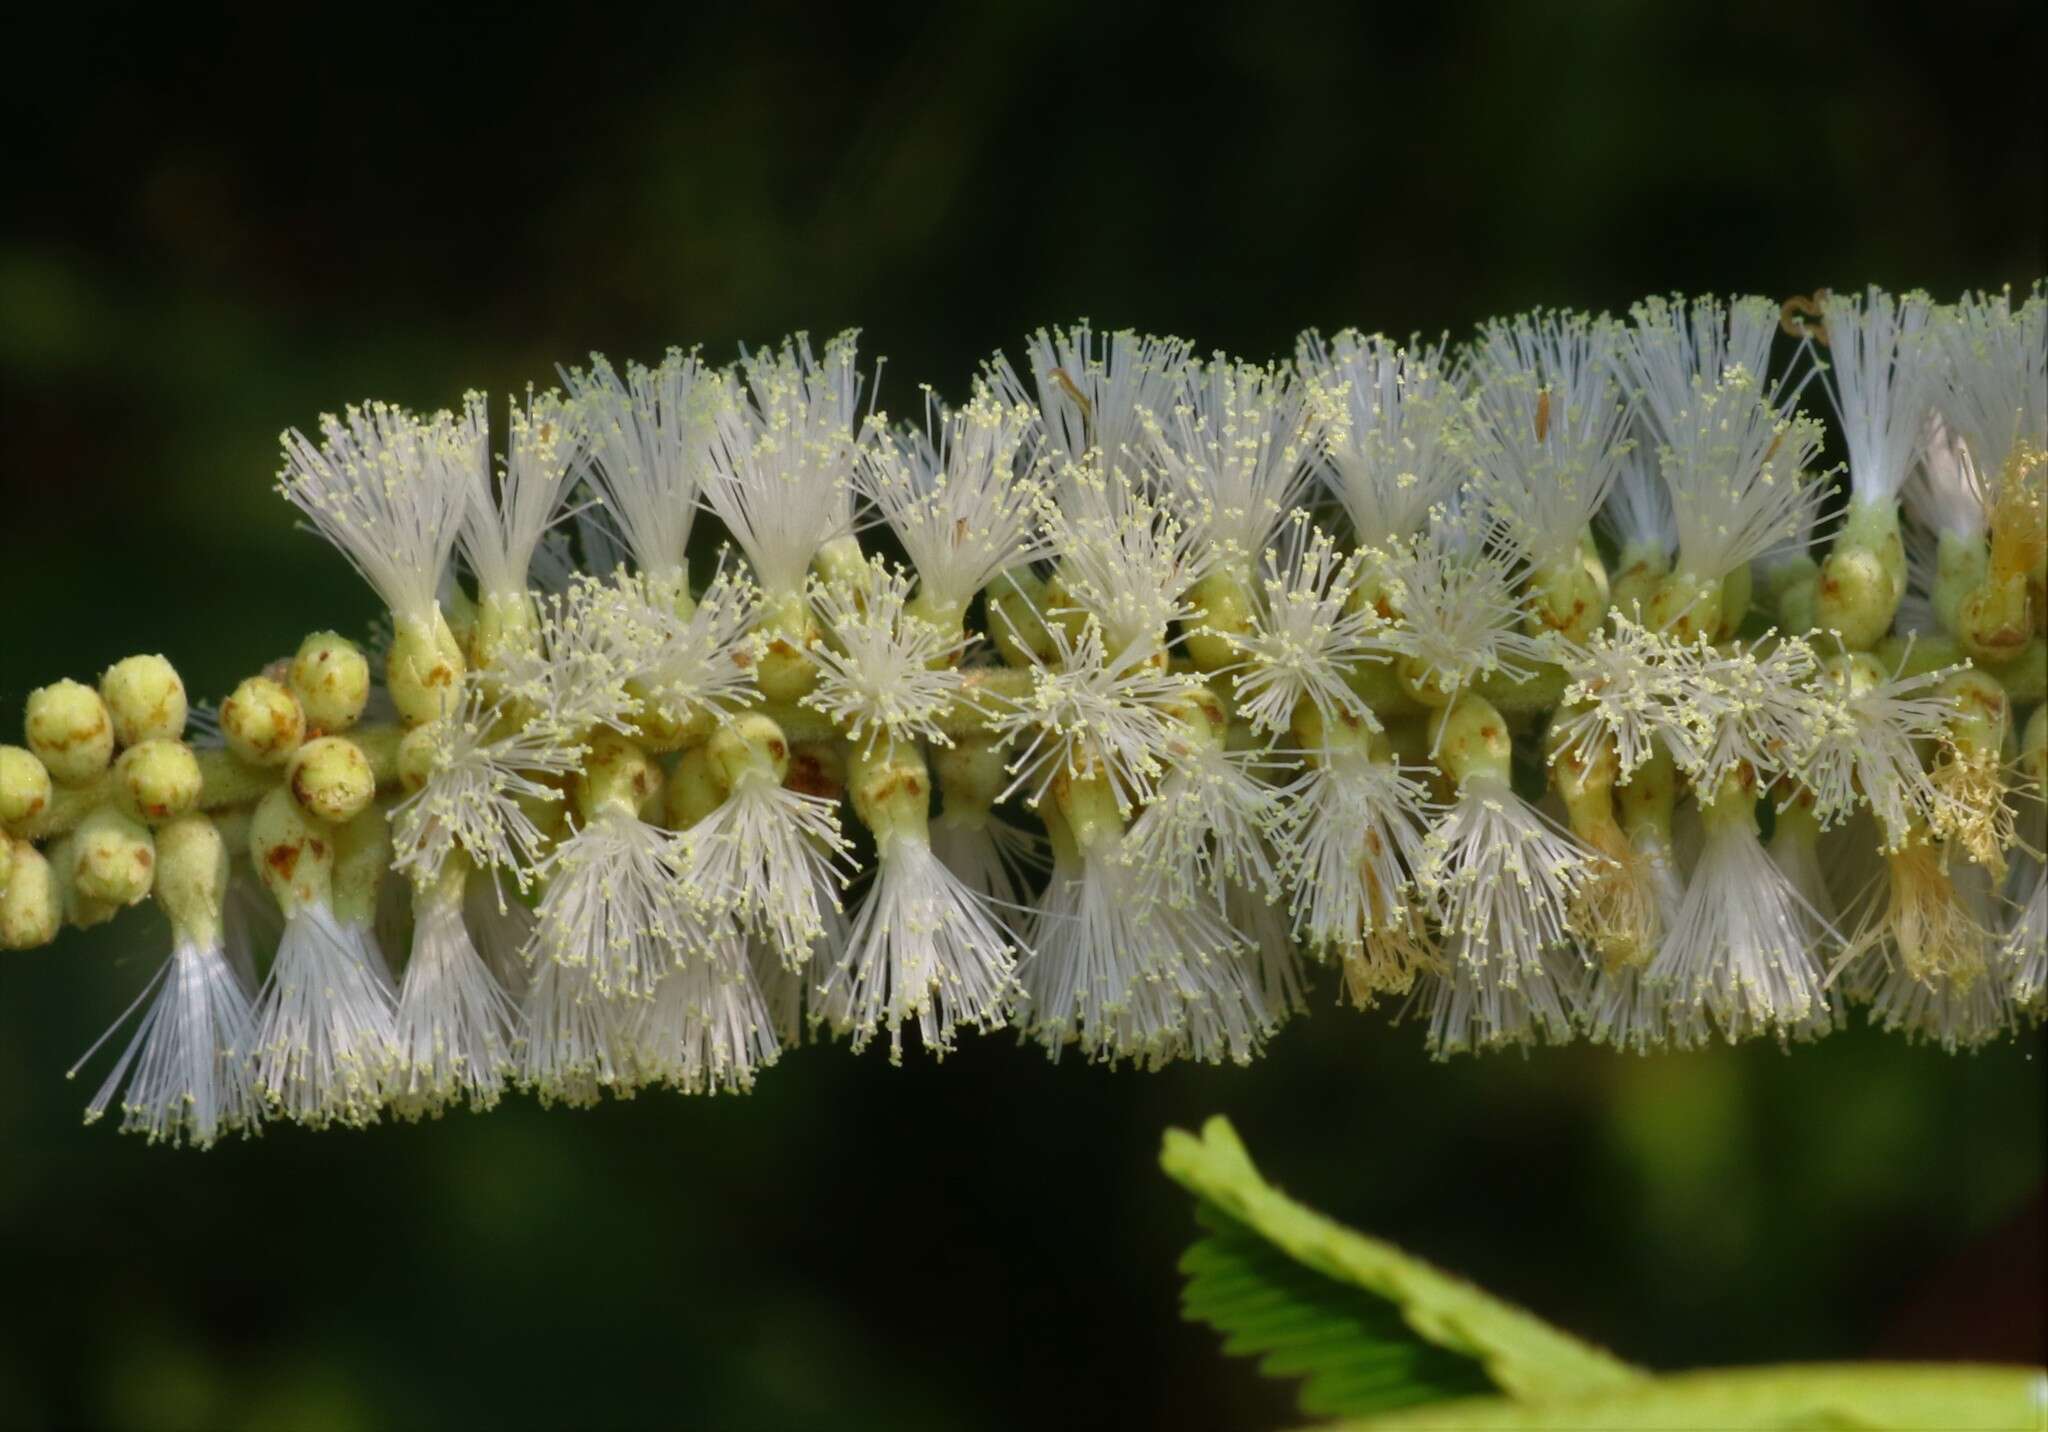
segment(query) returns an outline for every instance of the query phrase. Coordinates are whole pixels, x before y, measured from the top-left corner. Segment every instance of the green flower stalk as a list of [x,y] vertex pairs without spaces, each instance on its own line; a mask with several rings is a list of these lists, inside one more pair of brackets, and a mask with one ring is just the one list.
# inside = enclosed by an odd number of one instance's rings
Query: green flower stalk
[[[1761,299],[1647,299],[1624,319],[1544,311],[1486,324],[1468,347],[1308,334],[1286,364],[1197,357],[1186,342],[1077,327],[1034,334],[1019,366],[994,356],[956,408],[929,392],[914,426],[874,407],[853,334],[750,351],[728,368],[676,349],[652,367],[594,359],[554,391],[427,416],[372,402],[285,437],[280,489],[378,592],[390,626],[365,643],[325,630],[196,709],[171,661],[148,654],[29,694],[20,745],[0,746],[0,945],[31,950],[155,896],[171,918],[172,949],[93,1108],[153,1138],[204,1145],[282,1117],[321,1127],[492,1106],[515,1087],[572,1104],[644,1089],[743,1090],[806,1036],[944,1056],[970,1031],[1013,1026],[1052,1055],[1145,1066],[1255,1059],[1329,966],[1352,1002],[1416,1020],[1437,1055],[1588,1037],[1630,1051],[1826,1034],[1858,1003],[1880,1024],[1951,1047],[1977,1046],[2042,1015],[2040,810],[2048,543],[2048,297],[2032,295],[1828,299],[1776,369],[1779,307]],[[1825,427],[1799,401],[1823,369],[1848,451],[1847,508],[1831,535]],[[1687,805],[1704,833],[1695,855],[1673,833]]]

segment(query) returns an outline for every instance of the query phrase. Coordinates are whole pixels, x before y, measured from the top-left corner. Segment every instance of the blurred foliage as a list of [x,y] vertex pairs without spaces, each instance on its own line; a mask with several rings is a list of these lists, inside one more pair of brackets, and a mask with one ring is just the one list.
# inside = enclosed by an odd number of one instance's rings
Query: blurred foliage
[[[227,16],[72,6],[15,29],[6,107],[10,214],[0,232],[0,711],[39,682],[161,649],[210,697],[317,625],[361,626],[372,599],[268,491],[277,431],[361,396],[440,406],[471,385],[504,392],[597,348],[623,357],[864,324],[890,411],[915,410],[921,381],[957,394],[977,359],[1036,324],[1078,317],[1178,331],[1253,357],[1287,352],[1302,326],[1442,330],[1538,301],[1616,307],[1651,289],[1790,292],[1876,281],[1936,290],[2027,280],[2043,269],[2042,125],[2013,59],[2043,51],[2035,7],[1965,3],[1896,12],[1844,5],[1094,6],[1061,2],[920,12],[873,6],[487,10],[468,17],[283,8]],[[1151,1168],[1160,1129],[1224,1108],[1308,1199],[1660,1367],[1854,1355],[2038,1357],[2042,1041],[1957,1060],[1859,1032],[1789,1056],[1764,1046],[1638,1061],[1582,1049],[1432,1068],[1415,1033],[1324,1005],[1257,1069],[1113,1075],[983,1039],[939,1068],[799,1050],[744,1101],[649,1098],[587,1114],[509,1110],[357,1136],[276,1131],[254,1144],[183,1158],[76,1125],[87,1090],[60,1077],[160,958],[155,917],[139,914],[0,968],[0,1425],[175,1427],[697,1422],[726,1426],[1275,1425],[1287,1398],[1238,1374],[1173,1310],[1186,1211]]]

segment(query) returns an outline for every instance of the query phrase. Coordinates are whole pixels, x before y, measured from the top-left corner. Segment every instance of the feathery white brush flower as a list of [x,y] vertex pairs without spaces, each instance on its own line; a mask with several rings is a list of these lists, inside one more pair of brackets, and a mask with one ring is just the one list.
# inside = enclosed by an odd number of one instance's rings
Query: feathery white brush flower
[[1611,614],[1612,631],[1595,631],[1583,642],[1554,641],[1548,653],[1561,667],[1567,680],[1557,716],[1553,720],[1553,757],[1590,761],[1596,752],[1611,749],[1617,761],[1617,778],[1625,783],[1641,765],[1654,758],[1668,737],[1679,732],[1692,682],[1690,662],[1696,649],[1617,612]]
[[251,854],[287,919],[273,963],[253,1005],[257,1031],[255,1070],[258,1088],[277,1113],[312,1127],[375,1122],[383,1101],[383,1084],[397,1057],[394,989],[369,930],[376,899],[357,890],[344,916],[334,901],[337,860],[333,831],[300,814],[288,790],[280,787],[259,803],[251,825]]
[[1587,971],[1569,952],[1546,951],[1535,964],[1522,968],[1511,980],[1504,977],[1494,956],[1474,954],[1466,937],[1450,936],[1440,964],[1421,973],[1405,1009],[1427,1019],[1425,1046],[1434,1059],[1548,1042],[1568,1043],[1574,1032],[1574,1011],[1584,1002]]
[[1108,775],[1122,809],[1153,799],[1179,733],[1177,706],[1200,684],[1197,678],[1169,671],[1161,649],[1131,645],[1110,656],[1099,620],[1086,618],[1078,642],[1057,621],[1046,626],[1057,656],[1052,664],[1033,659],[1031,693],[990,719],[993,732],[1005,740],[1016,739],[1021,747],[1008,766],[1013,778],[1002,799],[1025,790],[1035,804],[1043,801],[1055,777],[1087,775],[1099,767]]
[[1399,654],[1403,683],[1444,702],[1480,677],[1498,673],[1518,680],[1529,676],[1548,650],[1542,640],[1525,632],[1526,603],[1518,588],[1519,566],[1506,551],[1441,524],[1436,529],[1381,556],[1378,563],[1386,597],[1399,614],[1399,621],[1386,629],[1385,644]]
[[1817,710],[1822,724],[1808,748],[1793,759],[1800,780],[1813,796],[1813,814],[1824,828],[1842,822],[1859,804],[1866,804],[1882,828],[1887,852],[1902,848],[1912,831],[1933,818],[1942,799],[1919,753],[1945,742],[1955,700],[1937,690],[1954,671],[1943,669],[1912,676],[1888,675],[1874,657],[1860,654],[1831,658],[1822,669]]
[[631,688],[639,699],[642,717],[675,730],[706,719],[724,719],[747,707],[758,695],[757,673],[765,642],[757,631],[761,594],[742,566],[722,551],[714,575],[702,594],[683,610],[656,584],[621,579],[611,618],[620,624],[611,639],[632,661]]
[[579,768],[586,749],[540,722],[518,725],[499,704],[487,704],[480,689],[472,687],[455,713],[416,729],[407,746],[404,776],[411,793],[391,811],[397,853],[392,869],[429,880],[458,853],[480,869],[511,877],[524,891],[548,841],[533,813],[563,799],[559,783]]
[[1182,705],[1183,729],[1171,752],[1171,766],[1151,801],[1132,823],[1123,842],[1124,859],[1148,874],[1155,897],[1172,906],[1186,905],[1200,894],[1219,902],[1225,879],[1235,879],[1277,898],[1281,887],[1268,842],[1284,815],[1280,792],[1261,775],[1274,762],[1258,751],[1232,751],[1226,744],[1227,722],[1220,702],[1210,693],[1196,692]]
[[[1098,620],[1110,652],[1165,644],[1170,624],[1194,616],[1196,608],[1187,598],[1188,590],[1218,565],[1224,554],[1203,541],[1199,531],[1184,520],[1171,500],[1149,498],[1121,476],[1083,471],[1072,476],[1058,500],[1042,503],[1042,520],[1060,565],[1053,581],[1076,609]],[[1069,608],[1057,604],[1046,615],[1057,616]]]
[[1287,729],[1297,708],[1308,703],[1327,725],[1346,719],[1377,727],[1377,718],[1349,680],[1365,662],[1389,662],[1392,652],[1377,610],[1354,603],[1363,553],[1341,558],[1331,537],[1309,524],[1306,514],[1296,513],[1275,548],[1267,549],[1261,583],[1264,600],[1254,607],[1250,631],[1224,635],[1244,659],[1224,669],[1232,679],[1238,714],[1258,732],[1277,734]]
[[1470,472],[1462,397],[1450,377],[1444,342],[1399,345],[1383,337],[1346,330],[1327,342],[1314,332],[1303,335],[1296,351],[1312,410],[1325,427],[1321,478],[1346,509],[1360,545],[1376,549],[1415,538],[1425,530],[1432,512],[1454,506]]
[[514,1068],[521,1013],[476,949],[464,917],[464,889],[470,873],[466,859],[448,860],[435,875],[415,880],[414,924],[411,952],[399,990],[395,1016],[398,1061],[387,1088],[394,1111],[407,1118],[435,1115],[462,1099],[481,1112],[496,1105]]
[[1484,325],[1473,359],[1474,410],[1482,438],[1477,447],[1484,496],[1497,523],[1538,571],[1579,564],[1582,538],[1605,501],[1629,451],[1625,436],[1629,414],[1615,379],[1619,330],[1611,321],[1558,312],[1536,312]]
[[635,1013],[640,1004],[610,998],[597,988],[591,963],[565,964],[549,957],[535,961],[531,981],[522,1006],[524,1037],[517,1064],[521,1084],[534,1092],[544,1106],[559,1103],[579,1108],[594,1105],[604,1091],[630,1098],[642,1081],[636,1052]]
[[2048,447],[2048,290],[2040,284],[2015,309],[2010,292],[1966,294],[1957,304],[1934,315],[1930,328],[1947,361],[1946,385],[1935,395],[1945,416],[1959,434],[1977,474],[1987,482],[1998,480],[2019,446]]
[[1642,586],[1669,571],[1679,540],[1670,492],[1660,471],[1656,443],[1639,432],[1618,468],[1600,515],[1600,524],[1612,537],[1618,552],[1613,578],[1616,610],[1635,615],[1643,600]]
[[1168,410],[1142,414],[1163,489],[1178,498],[1198,541],[1230,557],[1248,560],[1263,551],[1311,482],[1308,462],[1314,450],[1315,426],[1307,412],[1305,394],[1288,371],[1277,366],[1235,362],[1218,353],[1208,364],[1190,364],[1183,389]]
[[[1391,760],[1375,759],[1366,743],[1351,741],[1325,749],[1310,770],[1282,791],[1288,828],[1281,847],[1286,856],[1292,934],[1315,951],[1331,952],[1348,963],[1368,958],[1368,952],[1415,956],[1425,950],[1404,940],[1415,924],[1414,885],[1424,861],[1422,826],[1429,808],[1424,786]],[[1374,989],[1404,988],[1413,973],[1414,960],[1399,957],[1385,979],[1373,981]]]
[[1828,344],[1827,383],[1849,458],[1849,476],[1855,505],[1893,505],[1917,454],[1923,427],[1939,381],[1936,347],[1924,336],[1932,305],[1925,294],[1889,295],[1873,286],[1863,295],[1829,293],[1819,300]]
[[686,879],[691,860],[681,837],[641,819],[638,812],[657,786],[658,774],[650,758],[627,740],[605,734],[593,740],[591,754],[577,789],[579,827],[550,851],[538,868],[544,882],[529,958],[589,969],[591,986],[600,996],[633,999],[649,996],[662,976],[703,942],[707,925],[723,911],[730,888],[715,881]]
[[641,700],[629,687],[647,655],[640,639],[644,624],[631,618],[641,611],[632,583],[619,586],[581,576],[562,591],[539,602],[536,640],[524,649],[503,654],[493,670],[494,686],[510,702],[528,709],[530,723],[542,738],[574,745],[596,727],[626,733]]
[[1781,543],[1811,529],[1827,497],[1828,484],[1809,479],[1808,471],[1822,449],[1822,429],[1806,415],[1783,416],[1772,403],[1772,395],[1750,371],[1737,367],[1691,391],[1660,451],[1660,464],[1671,498],[1678,537],[1677,571],[1703,581],[1722,580]]
[[1508,1039],[1518,1041],[1529,1017],[1549,1028],[1549,1012],[1576,984],[1556,989],[1559,973],[1545,955],[1569,947],[1569,918],[1594,867],[1594,854],[1551,825],[1509,785],[1511,746],[1503,718],[1488,703],[1468,693],[1438,715],[1434,735],[1440,764],[1457,786],[1457,796],[1425,836],[1418,883],[1434,902],[1445,937],[1450,968],[1431,991],[1432,1025],[1447,1021],[1439,1047],[1447,1049]]
[[459,474],[451,478],[448,467],[473,456],[473,443],[463,444],[457,422],[447,413],[426,421],[389,404],[374,402],[321,418],[319,444],[294,428],[283,436],[286,465],[278,480],[280,490],[355,567],[401,625],[434,621],[438,611],[438,598],[458,536],[471,506],[471,487]]
[[877,866],[871,887],[853,918],[845,952],[823,981],[819,995],[824,1016],[836,1027],[850,1031],[857,1051],[878,1033],[887,1032],[891,1062],[901,1062],[903,1027],[915,1024],[923,1047],[938,1057],[951,1051],[959,1025],[985,1030],[1003,1027],[1015,981],[1012,937],[981,898],[935,857],[929,841],[912,831],[894,830],[877,836]]
[[[703,364],[696,353],[671,349],[655,368],[630,363],[623,379],[604,357],[593,355],[590,370],[573,369],[562,375],[588,441],[575,470],[597,496],[642,574],[666,588],[680,591],[687,578],[687,551],[721,418],[733,412],[738,402],[731,377]],[[615,564],[593,560],[585,570],[608,574]]]
[[746,354],[741,366],[751,401],[717,414],[718,433],[702,488],[704,500],[745,553],[771,598],[802,593],[805,573],[822,546],[853,531],[853,477],[860,445],[855,428],[863,379],[856,365],[856,332],[837,334],[816,357],[806,335],[796,335],[777,350]]
[[1005,356],[998,354],[988,365],[988,377],[1007,404],[1032,403],[1042,412],[1049,449],[1062,463],[1061,484],[1085,466],[1137,483],[1145,478],[1147,449],[1144,438],[1144,414],[1168,411],[1191,359],[1191,345],[1180,339],[1140,335],[1127,329],[1098,334],[1086,320],[1067,329],[1040,329],[1026,340],[1025,355],[1033,383],[1028,390]]
[[1820,661],[1814,649],[1802,640],[1768,634],[1750,645],[1718,650],[1702,642],[1671,647],[1680,665],[1679,704],[1660,732],[1681,769],[1700,791],[1717,791],[1727,779],[1747,768],[1756,782],[1796,773],[1803,758],[1815,748],[1826,729],[1825,699],[1813,687]]
[[826,931],[825,911],[840,909],[838,863],[850,849],[840,829],[836,801],[785,788],[790,752],[780,729],[769,717],[755,713],[740,716],[720,727],[709,742],[709,758],[728,791],[725,801],[677,837],[679,884],[732,913],[744,927],[766,937],[791,966],[803,964]]
[[964,614],[973,597],[998,576],[1051,553],[1039,530],[1043,435],[1035,406],[999,400],[984,380],[977,380],[971,400],[958,410],[941,409],[928,389],[925,432],[885,433],[863,453],[854,475],[859,492],[873,503],[910,558],[919,578],[918,604],[936,619]]
[[[1689,437],[1697,391],[1718,384],[1732,368],[1760,378],[1768,372],[1771,347],[1779,327],[1779,306],[1761,297],[1737,297],[1725,302],[1711,294],[1688,300],[1676,295],[1651,297],[1631,307],[1631,322],[1618,353],[1658,440],[1675,447]],[[1804,382],[1797,387],[1774,389],[1770,401],[1779,412],[1788,411]]]
[[207,1149],[226,1133],[258,1133],[264,1113],[250,1061],[258,1039],[250,997],[227,954],[225,908],[229,856],[219,830],[204,816],[189,816],[161,827],[156,834],[158,873],[155,894],[171,921],[173,942],[170,956],[131,1005],[70,1071],[72,1076],[147,1001],[147,1007],[130,1041],[88,1106],[85,1121],[97,1120],[120,1092],[121,1128],[148,1138]]
[[465,561],[476,577],[482,603],[526,602],[530,569],[544,537],[559,518],[565,492],[575,477],[582,444],[576,415],[556,393],[535,394],[530,388],[523,407],[515,401],[508,402],[507,450],[502,477],[494,494],[488,466],[487,425],[481,394],[466,397],[464,432],[469,462],[462,468],[470,487],[469,507],[457,541]]
[[851,1034],[857,1051],[886,1028],[892,1062],[901,1062],[903,1026],[915,1022],[925,1049],[940,1057],[951,1050],[958,1025],[995,1029],[1005,1022],[1015,985],[1013,947],[991,907],[933,855],[928,821],[931,776],[921,750],[911,743],[895,743],[856,753],[849,772],[848,791],[858,815],[874,835],[878,862],[873,881],[848,931],[844,951],[818,990],[823,1017]]
[[720,932],[701,954],[665,975],[651,1000],[637,1007],[632,1038],[638,1067],[648,1080],[662,1082],[686,1094],[751,1091],[759,1071],[775,1063],[781,1052],[775,1020],[747,951],[747,940],[735,927]]
[[919,739],[946,746],[951,739],[938,722],[963,692],[959,662],[967,641],[927,620],[913,610],[911,576],[874,559],[860,570],[858,580],[812,581],[808,596],[829,641],[813,653],[819,672],[817,688],[801,697],[801,703],[827,715],[867,752],[882,742]]
[[1704,1007],[1732,1041],[1771,1031],[1781,1036],[1810,1032],[1831,1017],[1822,974],[1812,952],[1823,930],[1820,920],[1765,852],[1754,818],[1755,786],[1746,773],[1736,772],[1719,784],[1702,811],[1706,837],[1681,905],[1651,967],[1650,978],[1668,989],[1672,999]]
[[376,954],[323,903],[308,903],[290,911],[273,966],[256,998],[258,1087],[281,1115],[316,1128],[333,1123],[360,1125],[376,1121],[385,1078],[397,1055],[394,1007],[387,976],[372,967]]

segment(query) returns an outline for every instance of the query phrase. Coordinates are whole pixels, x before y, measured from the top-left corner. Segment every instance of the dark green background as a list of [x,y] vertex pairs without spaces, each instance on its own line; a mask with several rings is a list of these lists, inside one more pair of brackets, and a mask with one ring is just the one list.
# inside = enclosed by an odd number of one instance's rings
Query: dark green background
[[[1566,5],[1107,7],[1043,3],[935,14],[759,6],[605,19],[565,6],[425,24],[398,13],[181,14],[175,29],[88,7],[9,38],[0,309],[0,704],[138,649],[170,653],[197,695],[216,695],[315,625],[364,623],[371,598],[269,491],[277,431],[362,396],[440,406],[471,385],[501,392],[597,348],[622,356],[863,324],[896,412],[1036,324],[1087,315],[1271,356],[1307,325],[1439,330],[1538,301],[1616,307],[1647,291],[2024,283],[2042,270],[2041,22],[2018,6]],[[1576,1050],[1431,1067],[1415,1033],[1325,1005],[1254,1070],[1111,1074],[982,1040],[939,1068],[803,1049],[742,1100],[650,1096],[588,1114],[509,1110],[357,1135],[273,1134],[202,1158],[157,1151],[76,1122],[89,1088],[61,1077],[160,958],[153,916],[0,961],[0,1425],[355,1427],[649,1422],[743,1426],[1261,1426],[1286,1420],[1286,1398],[1176,1319],[1173,1262],[1193,1223],[1153,1163],[1161,1129],[1227,1111],[1277,1181],[1657,1366],[1884,1354],[2040,1357],[2041,1040],[1954,1059],[1860,1032],[1788,1056],[1763,1046],[1646,1061]]]

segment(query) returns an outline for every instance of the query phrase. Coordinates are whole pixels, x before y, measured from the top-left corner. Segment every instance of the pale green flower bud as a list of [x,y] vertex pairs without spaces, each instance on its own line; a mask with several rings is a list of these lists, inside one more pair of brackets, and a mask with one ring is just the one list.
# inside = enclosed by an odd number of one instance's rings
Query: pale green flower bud
[[592,737],[584,768],[576,779],[574,791],[577,812],[587,822],[609,807],[636,816],[651,802],[659,799],[664,778],[660,769],[640,746],[611,732],[601,732]]
[[195,754],[179,739],[152,738],[133,745],[121,753],[114,770],[132,810],[144,821],[153,825],[181,818],[196,807],[202,794],[202,776]]
[[10,745],[0,745],[0,826],[7,826],[30,819],[47,807],[52,795],[52,784],[49,772],[40,758],[26,748]]
[[1822,568],[1817,591],[1816,620],[1821,629],[1840,632],[1844,645],[1851,650],[1868,650],[1890,630],[1906,585],[1906,567],[1896,505],[1887,502],[1854,504]]
[[1532,572],[1529,578],[1529,608],[1523,628],[1532,635],[1550,630],[1578,643],[1602,625],[1609,603],[1609,584],[1606,569],[1597,552],[1581,547],[1572,557]]
[[728,789],[750,775],[768,779],[778,786],[787,777],[789,765],[789,745],[780,726],[771,717],[758,713],[745,713],[723,724],[706,744],[713,771]]
[[0,890],[3,890],[14,868],[14,852],[16,843],[13,837],[0,831]]
[[1452,780],[1461,786],[1476,776],[1488,776],[1510,784],[1512,755],[1512,735],[1502,714],[1482,697],[1464,692],[1432,721],[1431,734],[1437,750],[1437,763]]
[[396,764],[400,786],[408,795],[421,791],[432,776],[440,758],[441,722],[437,720],[414,727],[401,738],[397,751]]
[[281,786],[272,790],[258,804],[250,820],[249,839],[252,864],[287,915],[308,904],[329,902],[335,857],[334,831],[303,813],[289,791]]
[[112,805],[103,805],[86,815],[72,838],[72,880],[81,896],[115,906],[131,906],[147,896],[154,885],[156,859],[155,842],[148,828]]
[[711,814],[724,800],[725,790],[712,770],[707,749],[701,745],[682,752],[668,778],[663,802],[664,824],[675,831],[687,830]]
[[245,679],[221,706],[219,714],[220,728],[230,750],[244,761],[260,767],[280,766],[287,762],[305,738],[306,718],[295,696],[282,683],[261,675]]
[[368,661],[356,644],[333,632],[314,632],[304,639],[289,668],[289,686],[312,728],[331,735],[348,730],[360,719],[369,695],[371,682]]
[[817,684],[818,669],[809,652],[821,639],[817,624],[801,594],[790,594],[772,605],[761,629],[768,640],[755,670],[759,689],[768,700],[792,702],[811,691]]
[[158,868],[155,893],[174,930],[182,937],[208,946],[216,943],[220,935],[228,873],[226,841],[212,820],[203,815],[188,815],[169,822],[157,830]]
[[327,736],[305,742],[292,756],[286,767],[286,785],[302,809],[316,818],[336,825],[348,822],[366,809],[375,795],[376,781],[370,762],[359,747],[345,737]]
[[931,754],[931,760],[940,783],[943,805],[985,812],[996,804],[1012,779],[1007,768],[1006,743],[999,738],[984,734],[976,734],[957,739],[951,746],[935,748]]
[[1076,777],[1063,770],[1051,783],[1057,810],[1073,840],[1081,851],[1086,852],[1106,842],[1115,840],[1125,828],[1125,819],[1118,806],[1115,792],[1107,778],[1100,776]]
[[1184,648],[1199,671],[1216,671],[1242,659],[1241,649],[1228,640],[1232,636],[1243,636],[1254,630],[1254,600],[1251,589],[1249,561],[1240,557],[1204,576],[1188,593],[1197,613],[1188,621]]
[[1047,597],[1044,585],[1028,572],[1019,570],[997,579],[987,592],[988,633],[1002,659],[1008,666],[1022,668],[1036,663],[1050,665],[1058,661],[1058,650],[1041,614],[1046,610]]
[[59,785],[81,786],[99,777],[107,768],[114,749],[114,731],[108,709],[98,693],[81,683],[65,679],[33,691],[26,702],[25,729],[29,746]]
[[849,773],[845,743],[837,741],[794,742],[791,749],[790,766],[784,783],[787,787],[798,792],[836,801],[843,795]]
[[446,619],[436,612],[431,623],[420,621],[402,623],[396,632],[387,663],[387,686],[403,722],[411,727],[450,713],[458,697],[465,668],[462,649]]
[[[333,908],[337,916],[347,922],[369,926],[375,919],[382,883],[389,873],[393,855],[393,842],[388,819],[382,810],[372,807],[361,812],[335,832],[335,853],[331,882]],[[459,862],[460,855],[450,857],[448,864]]]
[[111,715],[117,740],[125,747],[154,739],[179,739],[184,732],[188,711],[185,687],[176,669],[162,655],[135,655],[110,666],[100,680],[100,692]]
[[923,755],[913,742],[879,744],[867,753],[857,746],[852,753],[848,790],[856,813],[878,839],[900,832],[927,841],[931,780]]
[[1688,643],[1700,638],[1712,641],[1720,637],[1726,602],[1725,582],[1717,579],[1705,579],[1681,572],[1667,577],[1658,584],[1645,611],[1645,624],[1655,630],[1668,632],[1680,641]]
[[30,843],[1,836],[0,840],[11,840],[11,867],[7,879],[0,883],[0,948],[23,950],[38,947],[54,940],[62,925],[63,897],[57,873],[49,860]]
[[2022,770],[2035,787],[2037,794],[2048,794],[2048,704],[2036,708],[2026,726],[2021,742],[2020,764]]

